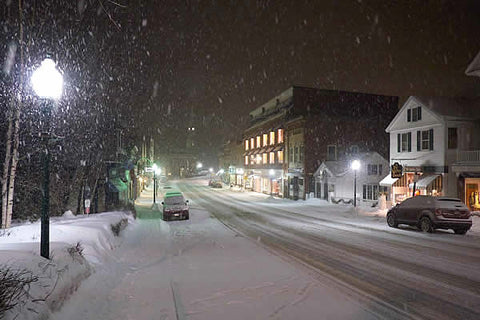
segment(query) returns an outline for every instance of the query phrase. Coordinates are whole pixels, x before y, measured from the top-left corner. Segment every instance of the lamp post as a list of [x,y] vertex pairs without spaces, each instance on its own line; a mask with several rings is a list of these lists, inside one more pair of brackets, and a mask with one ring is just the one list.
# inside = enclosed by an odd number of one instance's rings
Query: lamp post
[[360,161],[358,160],[353,160],[351,164],[351,168],[353,169],[354,173],[354,187],[353,202],[355,208],[356,206],[356,174],[358,170],[360,167]]
[[45,128],[46,132],[42,134],[43,139],[45,144],[45,148],[43,156],[43,169],[44,173],[43,182],[43,192],[42,204],[41,227],[40,255],[49,260],[49,175],[50,177],[49,165],[51,156],[48,147],[50,135],[50,121],[53,101],[60,99],[63,89],[63,77],[60,72],[56,69],[56,63],[52,60],[48,58],[43,60],[39,68],[34,71],[31,78],[31,84],[37,96],[43,100],[43,110],[45,117]]
[[153,181],[154,185],[153,198],[153,204],[157,203],[156,202],[156,176],[157,172],[159,169],[156,164],[153,164],[152,168],[153,170]]

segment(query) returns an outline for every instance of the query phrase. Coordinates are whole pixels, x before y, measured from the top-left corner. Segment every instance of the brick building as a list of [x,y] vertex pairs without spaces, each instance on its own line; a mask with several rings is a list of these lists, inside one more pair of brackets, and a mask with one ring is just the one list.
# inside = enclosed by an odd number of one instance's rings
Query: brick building
[[281,196],[293,199],[304,199],[315,190],[315,181],[313,174],[323,161],[341,160],[353,153],[375,151],[388,159],[389,139],[384,129],[394,117],[398,110],[398,97],[300,87],[293,86],[250,113],[250,125],[244,132],[244,162],[246,171],[247,187],[255,191],[267,193],[272,192]]

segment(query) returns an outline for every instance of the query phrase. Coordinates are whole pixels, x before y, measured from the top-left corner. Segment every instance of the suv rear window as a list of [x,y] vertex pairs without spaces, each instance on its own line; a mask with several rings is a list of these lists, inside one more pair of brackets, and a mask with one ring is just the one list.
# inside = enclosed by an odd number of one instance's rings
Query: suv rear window
[[459,199],[452,199],[454,198],[450,199],[445,198],[443,199],[437,199],[438,201],[447,202],[460,202],[461,204],[461,200]]
[[166,205],[173,205],[182,204],[184,203],[184,199],[182,195],[177,195],[173,196],[170,196],[165,198],[164,201]]

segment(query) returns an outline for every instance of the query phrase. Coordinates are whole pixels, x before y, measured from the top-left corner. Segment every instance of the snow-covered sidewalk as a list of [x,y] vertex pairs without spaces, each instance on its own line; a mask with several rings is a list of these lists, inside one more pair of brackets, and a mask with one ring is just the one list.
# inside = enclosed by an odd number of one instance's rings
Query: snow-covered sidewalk
[[59,309],[63,303],[80,284],[85,279],[91,275],[96,265],[103,263],[103,261],[119,243],[119,239],[115,235],[111,227],[126,222],[133,223],[133,216],[124,212],[111,212],[86,216],[75,216],[68,212],[61,217],[52,217],[50,223],[50,261],[39,256],[40,240],[40,222],[17,224],[6,230],[0,230],[0,268],[4,270],[9,269],[13,271],[24,270],[29,275],[39,279],[30,285],[29,293],[16,306],[5,314],[5,319],[36,319],[49,317],[52,311]]

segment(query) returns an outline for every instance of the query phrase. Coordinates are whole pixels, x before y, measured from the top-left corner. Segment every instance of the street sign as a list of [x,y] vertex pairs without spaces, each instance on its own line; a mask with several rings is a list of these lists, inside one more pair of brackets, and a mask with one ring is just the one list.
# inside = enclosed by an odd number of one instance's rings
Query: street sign
[[90,213],[90,206],[91,202],[90,199],[85,199],[84,204],[85,209],[85,213],[88,214]]
[[153,168],[151,167],[145,167],[145,172],[153,172]]
[[391,167],[391,178],[401,178],[403,174],[403,169],[402,165],[401,165],[397,162],[395,162]]
[[88,214],[87,215],[90,213],[91,195],[91,191],[89,186],[85,186],[84,189],[83,198],[84,196],[84,214]]

